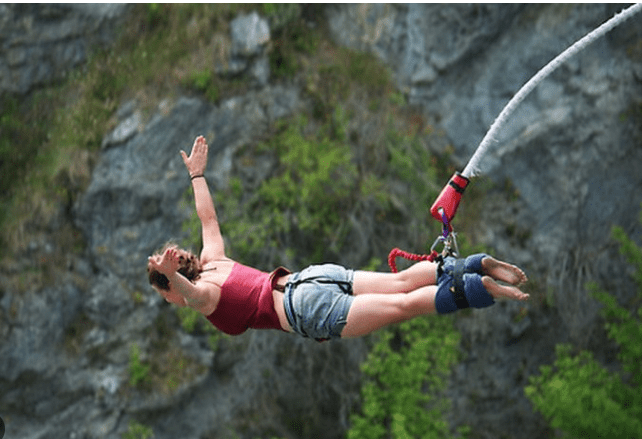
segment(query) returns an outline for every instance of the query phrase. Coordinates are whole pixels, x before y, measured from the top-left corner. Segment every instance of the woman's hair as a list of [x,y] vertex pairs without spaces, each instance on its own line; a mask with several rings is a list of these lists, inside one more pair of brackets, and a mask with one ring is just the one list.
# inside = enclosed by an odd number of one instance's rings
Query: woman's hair
[[[180,248],[176,245],[172,243],[166,243],[162,250],[154,254],[154,256],[163,255],[167,249],[172,248],[177,251],[179,262],[179,267],[177,271],[189,280],[193,282],[199,278],[202,271],[202,266],[198,257],[189,251]],[[162,290],[169,290],[169,280],[165,275],[151,268],[151,264],[149,262],[147,270],[150,284]]]

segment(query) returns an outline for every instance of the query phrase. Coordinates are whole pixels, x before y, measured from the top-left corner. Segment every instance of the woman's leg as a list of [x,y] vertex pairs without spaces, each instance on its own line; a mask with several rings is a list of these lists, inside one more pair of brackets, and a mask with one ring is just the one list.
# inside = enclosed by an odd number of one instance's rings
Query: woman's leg
[[347,316],[347,322],[341,333],[341,338],[350,338],[362,336],[389,325],[405,321],[424,314],[432,314],[436,312],[434,301],[437,287],[432,285],[422,287],[406,294],[364,294],[356,295]]
[[397,273],[390,273],[359,271],[355,271],[353,286],[353,294],[357,296],[365,294],[389,294],[408,293],[424,286],[433,285],[437,284],[437,264],[429,261],[423,261],[415,264],[407,269]]
[[[341,338],[351,338],[365,335],[389,325],[405,321],[421,315],[432,314],[436,313],[435,300],[438,289],[436,285],[427,285],[414,290],[406,294],[401,291],[396,294],[368,294],[363,291],[355,292],[355,297],[347,316],[347,322],[341,334]],[[503,298],[507,299],[525,301],[529,299],[529,295],[524,293],[517,287],[512,285],[506,286],[497,284],[490,275],[481,276],[481,281],[484,287],[494,299]],[[509,268],[503,272],[497,272],[496,268],[503,270],[507,268],[503,264],[499,267],[491,263],[486,269],[503,281],[519,283],[526,281],[526,276],[518,269]],[[375,285],[370,286],[373,290],[390,292],[393,287],[406,284],[402,282],[397,285],[395,280],[384,279],[387,284],[385,288]],[[364,284],[367,284],[368,278],[363,278]],[[357,277],[355,272],[355,282]]]

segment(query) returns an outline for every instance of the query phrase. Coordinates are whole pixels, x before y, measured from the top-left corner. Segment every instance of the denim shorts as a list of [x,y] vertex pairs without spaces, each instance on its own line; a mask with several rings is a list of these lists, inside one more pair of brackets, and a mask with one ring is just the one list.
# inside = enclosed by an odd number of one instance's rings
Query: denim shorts
[[312,265],[299,272],[292,274],[285,285],[284,306],[288,321],[294,332],[306,337],[313,338],[319,341],[340,338],[341,333],[347,322],[347,316],[354,299],[353,292],[354,271],[334,264]]

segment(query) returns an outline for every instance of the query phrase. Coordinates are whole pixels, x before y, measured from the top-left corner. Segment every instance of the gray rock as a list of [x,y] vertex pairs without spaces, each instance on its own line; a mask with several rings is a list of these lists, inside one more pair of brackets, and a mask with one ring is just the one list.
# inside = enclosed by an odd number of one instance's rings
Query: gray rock
[[243,15],[236,18],[230,23],[232,42],[232,54],[247,57],[259,54],[263,48],[270,40],[270,34],[268,22],[260,17],[255,11],[248,15]]
[[259,86],[263,87],[267,85],[269,81],[270,75],[270,65],[269,60],[267,56],[262,56],[255,61],[250,68],[250,74]]
[[38,87],[61,79],[74,68],[86,61],[89,52],[95,45],[104,46],[112,42],[116,34],[116,29],[122,20],[129,6],[118,4],[2,4],[0,8],[0,95],[7,93],[23,95]]
[[103,139],[101,147],[105,148],[123,143],[134,136],[140,128],[142,121],[140,112],[136,111],[120,122],[116,128]]
[[220,74],[227,75],[237,75],[248,74],[260,88],[266,86],[269,80],[270,72],[269,61],[265,52],[265,48],[270,41],[270,31],[268,21],[260,17],[255,11],[250,14],[239,16],[230,22],[231,46],[229,57],[224,64],[216,64],[215,71]]

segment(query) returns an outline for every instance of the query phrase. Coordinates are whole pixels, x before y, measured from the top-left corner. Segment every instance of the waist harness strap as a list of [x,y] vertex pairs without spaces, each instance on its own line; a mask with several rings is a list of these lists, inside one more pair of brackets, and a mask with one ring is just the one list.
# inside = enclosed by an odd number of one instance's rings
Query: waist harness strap
[[452,274],[453,278],[453,288],[450,290],[453,294],[455,303],[458,309],[462,309],[467,308],[470,306],[466,298],[465,293],[465,284],[463,279],[465,268],[465,259],[458,259],[455,263]]
[[333,284],[338,286],[344,294],[353,295],[352,286],[351,282],[337,280],[329,278],[325,276],[315,276],[301,279],[293,282],[289,280],[286,284],[286,288],[290,284],[294,289],[299,285],[307,283],[329,284]]

